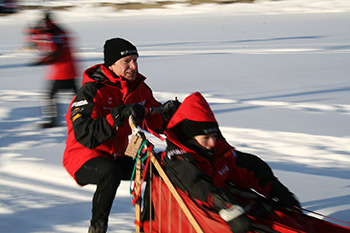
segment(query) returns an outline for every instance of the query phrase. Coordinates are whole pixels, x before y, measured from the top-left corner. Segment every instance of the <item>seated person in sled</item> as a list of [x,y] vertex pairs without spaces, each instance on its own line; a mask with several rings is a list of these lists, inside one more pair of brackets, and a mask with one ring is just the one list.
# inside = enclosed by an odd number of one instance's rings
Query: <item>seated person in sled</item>
[[250,219],[246,214],[244,209],[229,192],[229,183],[241,189],[250,190],[252,189],[269,199],[273,199],[283,206],[290,210],[300,211],[300,205],[298,201],[294,196],[274,175],[270,167],[263,161],[255,155],[245,153],[237,150],[226,142],[219,129],[218,124],[213,113],[205,99],[200,93],[196,92],[185,99],[171,118],[167,126],[166,137],[167,135],[167,147],[163,155],[164,168],[172,183],[183,192],[187,194],[200,205],[208,209],[217,213],[229,226],[232,232],[238,233],[243,232],[248,232],[251,228]]

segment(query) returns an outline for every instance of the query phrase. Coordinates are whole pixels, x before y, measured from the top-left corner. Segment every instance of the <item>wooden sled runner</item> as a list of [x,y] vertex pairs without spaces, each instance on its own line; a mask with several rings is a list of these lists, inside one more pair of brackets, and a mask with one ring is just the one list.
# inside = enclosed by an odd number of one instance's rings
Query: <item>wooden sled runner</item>
[[[166,173],[164,171],[159,157],[153,150],[153,146],[146,140],[144,134],[136,126],[130,117],[129,123],[133,131],[132,136],[125,154],[132,157],[136,160],[134,186],[134,190],[133,194],[135,199],[136,211],[135,232],[156,233],[213,233],[217,232],[222,233],[231,233],[231,229],[226,223],[218,214],[200,206],[191,199],[189,195],[174,187]],[[233,194],[245,209],[252,222],[253,229],[251,232],[259,232],[274,233],[278,232],[285,233],[350,233],[350,228],[330,223],[326,221],[302,214],[289,212],[282,208],[251,192],[243,192],[239,190],[233,190]],[[142,178],[147,177],[147,184],[143,194],[143,208],[141,212],[141,198]],[[147,159],[141,151],[146,148]],[[142,174],[142,167],[147,173]],[[146,161],[144,166],[141,161]]]

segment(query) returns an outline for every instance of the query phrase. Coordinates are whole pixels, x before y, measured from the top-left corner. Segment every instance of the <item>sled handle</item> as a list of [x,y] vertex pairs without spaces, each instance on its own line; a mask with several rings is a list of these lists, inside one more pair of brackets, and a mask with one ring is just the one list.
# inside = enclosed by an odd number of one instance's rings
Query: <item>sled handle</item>
[[[136,233],[140,233],[141,231],[140,222],[141,224],[141,200],[140,198],[136,201],[135,210],[135,231]],[[139,159],[137,159],[136,163],[135,180],[136,184],[140,187],[137,188],[141,189],[140,185],[141,179],[141,165],[142,167],[141,160]],[[137,135],[139,131],[134,120],[132,116],[130,114],[128,121],[133,134]]]
[[133,115],[130,115],[128,121],[129,119],[129,124],[132,131],[135,131],[133,130],[137,128],[134,120],[132,116]]

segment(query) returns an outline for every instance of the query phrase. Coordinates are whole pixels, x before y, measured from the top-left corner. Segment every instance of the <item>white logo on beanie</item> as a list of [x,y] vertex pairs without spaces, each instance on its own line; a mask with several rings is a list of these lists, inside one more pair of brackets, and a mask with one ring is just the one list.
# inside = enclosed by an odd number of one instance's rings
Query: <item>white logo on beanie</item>
[[134,50],[129,50],[121,51],[120,54],[122,56],[126,56],[132,54],[137,54],[137,50],[133,49]]
[[218,128],[217,127],[213,127],[215,128],[203,129],[203,133],[206,135],[216,133],[218,133]]

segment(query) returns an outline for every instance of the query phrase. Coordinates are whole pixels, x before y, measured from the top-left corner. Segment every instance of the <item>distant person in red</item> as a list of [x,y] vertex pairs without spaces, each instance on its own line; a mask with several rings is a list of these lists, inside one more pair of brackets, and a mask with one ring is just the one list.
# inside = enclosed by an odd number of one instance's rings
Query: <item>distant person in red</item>
[[48,90],[42,110],[44,121],[41,126],[43,128],[48,128],[56,126],[57,124],[58,109],[55,96],[59,90],[71,90],[75,93],[77,92],[77,88],[75,82],[77,76],[77,72],[70,42],[70,38],[68,33],[55,23],[53,22],[51,12],[45,12],[43,17],[36,26],[27,30],[27,43],[39,50],[42,54],[42,56],[30,65],[49,65],[47,74],[45,79],[49,80],[48,85]]

